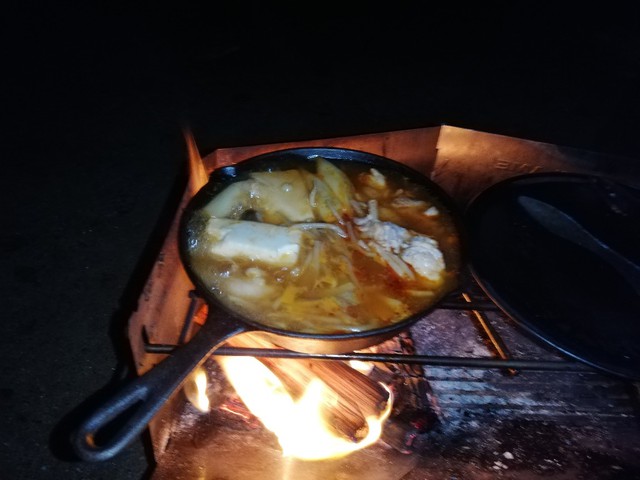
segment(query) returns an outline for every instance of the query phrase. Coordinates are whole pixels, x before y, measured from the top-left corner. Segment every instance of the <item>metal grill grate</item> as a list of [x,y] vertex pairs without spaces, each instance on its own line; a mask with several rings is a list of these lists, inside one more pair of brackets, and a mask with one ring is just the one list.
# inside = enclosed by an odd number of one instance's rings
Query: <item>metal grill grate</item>
[[[593,371],[589,366],[563,358],[549,359],[515,358],[502,335],[495,327],[488,317],[498,315],[500,310],[479,288],[467,275],[464,283],[467,288],[451,294],[440,303],[438,309],[419,321],[418,325],[444,312],[450,311],[466,313],[469,321],[485,340],[489,348],[489,355],[475,356],[462,356],[443,353],[442,355],[399,353],[380,353],[354,352],[342,354],[310,354],[278,349],[257,349],[222,347],[215,351],[214,355],[250,356],[272,358],[309,358],[325,360],[354,360],[403,364],[412,364],[436,367],[479,369],[500,369],[513,376],[520,370],[528,370],[583,373]],[[189,308],[177,344],[161,344],[149,342],[147,335],[143,331],[144,347],[147,353],[169,354],[185,341],[193,325],[194,317],[199,305],[204,301],[192,290],[189,294],[191,299]]]

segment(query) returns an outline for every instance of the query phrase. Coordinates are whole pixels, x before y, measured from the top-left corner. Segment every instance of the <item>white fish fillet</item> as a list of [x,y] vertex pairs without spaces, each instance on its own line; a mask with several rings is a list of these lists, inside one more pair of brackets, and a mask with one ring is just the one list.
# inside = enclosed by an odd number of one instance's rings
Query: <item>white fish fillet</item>
[[302,233],[299,229],[248,221],[239,221],[227,219],[212,218],[207,222],[206,232],[211,242],[209,249],[210,253],[214,255],[231,259],[239,258],[266,263],[273,266],[288,267],[295,265],[299,257]]

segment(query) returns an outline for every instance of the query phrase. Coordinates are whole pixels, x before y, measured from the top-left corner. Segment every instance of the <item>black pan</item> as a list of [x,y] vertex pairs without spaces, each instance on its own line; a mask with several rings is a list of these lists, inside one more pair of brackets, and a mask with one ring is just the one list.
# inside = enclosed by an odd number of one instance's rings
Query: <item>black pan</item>
[[[189,236],[190,221],[194,214],[226,186],[253,171],[285,170],[304,162],[314,162],[318,156],[331,160],[360,164],[385,170],[392,170],[405,176],[413,183],[425,186],[440,203],[441,214],[448,214],[460,229],[460,222],[452,202],[443,190],[424,176],[407,166],[379,156],[359,151],[333,148],[302,148],[274,152],[249,159],[234,166],[222,168],[212,173],[209,182],[192,198],[181,218],[180,247],[184,265],[193,282],[209,306],[209,317],[205,324],[189,342],[147,373],[126,385],[114,396],[105,402],[83,422],[74,435],[73,442],[76,453],[84,460],[95,461],[113,457],[140,434],[159,409],[180,386],[189,374],[229,338],[244,332],[261,331],[275,344],[290,350],[308,353],[344,353],[368,347],[382,342],[408,327],[426,314],[434,306],[387,327],[346,334],[309,334],[267,327],[237,314],[219,302],[215,295],[194,272],[186,253]],[[124,419],[126,414],[131,416],[116,433],[99,445],[93,439],[115,420]]]
[[640,191],[599,176],[565,173],[545,173],[516,177],[499,183],[482,192],[469,206],[466,217],[470,261],[474,275],[487,293],[512,319],[539,338],[568,355],[610,374],[638,380],[640,375]]

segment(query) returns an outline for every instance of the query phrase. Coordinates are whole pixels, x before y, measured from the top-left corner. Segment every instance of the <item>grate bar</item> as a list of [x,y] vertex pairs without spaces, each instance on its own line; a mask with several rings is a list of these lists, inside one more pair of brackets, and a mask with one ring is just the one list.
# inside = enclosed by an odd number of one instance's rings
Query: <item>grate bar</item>
[[484,300],[479,300],[475,299],[469,302],[464,300],[452,299],[446,299],[439,303],[437,307],[446,310],[468,310],[491,311],[501,312],[499,307],[490,301]]
[[[264,358],[286,358],[297,359],[336,360],[343,361],[356,360],[372,362],[407,364],[415,364],[439,367],[488,369],[506,369],[574,372],[583,373],[594,371],[589,367],[576,362],[568,361],[522,360],[518,359],[476,358],[444,356],[413,355],[403,354],[380,354],[355,352],[336,354],[313,354],[277,349],[265,349],[222,347],[216,350],[212,355],[225,356],[248,356]],[[170,344],[147,344],[144,349],[149,353],[171,354],[178,346]]]
[[[486,337],[489,341],[493,349],[501,360],[511,360],[512,358],[511,354],[503,339],[502,338],[482,312],[479,309],[473,308],[470,311]],[[475,302],[468,293],[462,293],[462,296],[465,302],[469,305]],[[512,368],[507,368],[504,372],[507,374],[512,376],[517,375],[518,371]]]

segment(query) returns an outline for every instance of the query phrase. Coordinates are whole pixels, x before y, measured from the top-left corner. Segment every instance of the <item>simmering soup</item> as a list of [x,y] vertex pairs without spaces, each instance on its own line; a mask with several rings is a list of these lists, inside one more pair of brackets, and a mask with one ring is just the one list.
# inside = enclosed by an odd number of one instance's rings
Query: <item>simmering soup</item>
[[357,163],[330,161],[319,157],[290,170],[254,172],[228,185],[194,215],[188,229],[190,233],[188,253],[193,271],[227,308],[262,324],[291,331],[326,334],[347,333],[379,328],[395,323],[434,304],[456,286],[460,263],[458,234],[449,212],[428,189],[395,172]]

